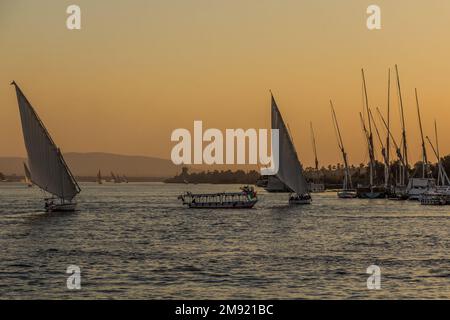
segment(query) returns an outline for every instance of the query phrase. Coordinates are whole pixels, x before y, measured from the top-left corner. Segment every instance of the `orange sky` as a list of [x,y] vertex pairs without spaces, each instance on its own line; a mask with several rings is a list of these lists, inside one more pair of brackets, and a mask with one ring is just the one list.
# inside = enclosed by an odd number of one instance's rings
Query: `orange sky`
[[[385,108],[387,68],[399,64],[405,106],[411,159],[418,160],[420,151],[413,87],[418,87],[426,134],[432,134],[433,118],[438,120],[442,153],[450,154],[450,93],[448,89],[450,69],[450,2],[441,0],[347,1],[305,0],[138,0],[130,1],[98,0],[94,1],[2,0],[0,4],[0,103],[1,109],[0,156],[25,155],[15,94],[9,83],[13,79],[17,81],[43,120],[55,141],[63,151],[98,151],[155,156],[169,159],[171,147],[170,132],[179,127],[192,128],[193,120],[203,120],[205,127],[230,128],[264,128],[270,125],[270,103],[269,88],[273,90],[285,119],[289,123],[300,158],[305,165],[312,165],[313,158],[309,132],[309,120],[315,125],[320,163],[325,164],[341,161],[332,126],[328,100],[333,98],[351,163],[359,163],[367,158],[358,113],[362,108],[360,67],[365,67],[371,106]],[[65,25],[67,5],[77,3],[82,9],[82,31],[68,31]],[[366,27],[366,9],[369,4],[379,4],[382,10],[382,31],[369,31]],[[392,96],[395,136],[400,138],[397,100],[395,90]]]

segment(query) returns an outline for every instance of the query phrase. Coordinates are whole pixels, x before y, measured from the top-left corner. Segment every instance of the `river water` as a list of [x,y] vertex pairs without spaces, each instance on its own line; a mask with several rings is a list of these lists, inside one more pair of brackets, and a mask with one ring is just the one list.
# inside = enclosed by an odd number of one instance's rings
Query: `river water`
[[[416,202],[401,202],[385,200],[339,200],[334,193],[313,194],[313,205],[291,207],[287,205],[287,194],[270,194],[258,189],[260,200],[253,209],[237,210],[195,210],[183,208],[176,196],[184,191],[202,192],[237,191],[238,185],[185,185],[154,183],[104,184],[84,183],[78,199],[79,211],[65,214],[43,212],[43,193],[36,188],[13,183],[0,183],[0,299],[85,299],[89,298],[126,299],[314,299],[429,298],[450,299],[450,207],[425,207]],[[81,290],[68,290],[66,282],[69,276],[66,272],[68,265],[77,265],[81,271]],[[377,265],[381,271],[381,289],[372,291],[367,288],[367,267]]]

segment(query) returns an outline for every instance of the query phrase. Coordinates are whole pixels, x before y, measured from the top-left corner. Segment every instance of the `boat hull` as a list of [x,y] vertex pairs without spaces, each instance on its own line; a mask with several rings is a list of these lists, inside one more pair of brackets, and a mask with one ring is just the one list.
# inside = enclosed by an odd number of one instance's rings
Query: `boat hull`
[[356,190],[345,190],[337,192],[337,196],[342,199],[349,199],[356,198],[357,196]]
[[431,191],[425,192],[427,193],[422,194],[419,200],[422,205],[449,205],[450,203],[450,193],[448,189],[446,190],[442,190],[436,189],[438,190]]
[[297,196],[299,195],[293,196],[292,195],[289,199],[289,205],[306,205],[311,204],[312,200],[311,196],[308,194],[303,194],[305,195]]
[[435,180],[431,178],[413,178],[409,180],[408,185],[406,191],[407,191],[408,199],[411,200],[416,201],[420,201],[421,197],[426,193],[436,188]]
[[50,204],[46,206],[46,212],[72,212],[76,210],[76,203],[61,203],[59,204]]
[[357,196],[358,198],[367,199],[375,199],[386,198],[386,191],[384,187],[371,187],[373,188],[367,187],[359,187],[361,188],[357,188]]
[[390,200],[399,201],[403,201],[408,199],[408,197],[405,186],[392,186],[390,192],[387,193],[387,198]]
[[444,205],[448,204],[448,201],[447,201],[445,196],[439,195],[432,195],[434,196],[428,195],[423,195],[420,199],[421,206],[422,205]]
[[310,199],[294,199],[296,200],[290,199],[289,202],[290,205],[308,205],[312,203],[312,200]]
[[205,203],[198,202],[200,203],[194,202],[188,203],[188,208],[197,209],[248,209],[253,207],[257,202],[257,200],[253,200],[251,201],[245,201],[225,202],[221,203],[211,202],[203,202]]

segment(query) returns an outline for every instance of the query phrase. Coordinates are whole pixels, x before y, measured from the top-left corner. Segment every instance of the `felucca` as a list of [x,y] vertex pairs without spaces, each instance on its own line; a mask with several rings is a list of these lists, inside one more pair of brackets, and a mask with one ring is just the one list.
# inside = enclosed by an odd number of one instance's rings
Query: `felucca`
[[308,186],[303,173],[303,169],[299,159],[291,137],[274,98],[271,94],[271,115],[272,129],[279,129],[279,169],[276,175],[276,177],[290,189],[292,193],[289,198],[289,204],[311,204],[311,197],[308,190]]
[[25,146],[27,151],[30,176],[32,182],[43,190],[52,195],[51,197],[45,199],[45,208],[47,212],[60,211],[74,211],[77,203],[72,200],[81,190],[65,161],[60,150],[54,142],[38,115],[17,84],[13,80],[12,85],[15,86],[21,120]]

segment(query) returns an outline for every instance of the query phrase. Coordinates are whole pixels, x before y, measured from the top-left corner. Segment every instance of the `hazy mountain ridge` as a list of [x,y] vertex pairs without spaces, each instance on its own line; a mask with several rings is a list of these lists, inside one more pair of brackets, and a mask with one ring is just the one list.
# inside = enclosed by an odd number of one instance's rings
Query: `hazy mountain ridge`
[[[181,168],[173,164],[170,160],[153,157],[141,156],[135,156],[123,155],[99,152],[85,153],[70,152],[64,154],[64,158],[75,176],[95,176],[100,168],[103,176],[109,176],[111,171],[121,175],[123,174],[130,177],[171,177],[180,172]],[[7,175],[23,175],[23,163],[27,158],[15,157],[0,157],[0,171]]]

